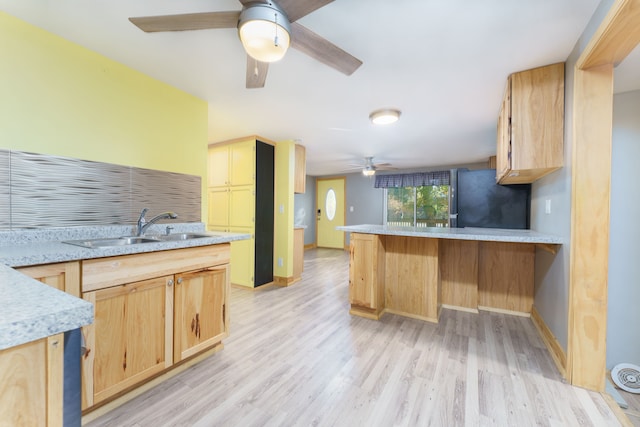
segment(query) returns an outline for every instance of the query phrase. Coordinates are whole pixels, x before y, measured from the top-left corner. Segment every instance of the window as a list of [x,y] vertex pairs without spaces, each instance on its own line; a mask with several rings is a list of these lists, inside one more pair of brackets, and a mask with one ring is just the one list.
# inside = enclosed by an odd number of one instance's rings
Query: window
[[433,186],[427,186],[392,188],[385,188],[386,213],[385,224],[389,225],[398,226],[433,227],[449,227],[449,185],[435,185]]
[[385,189],[384,223],[388,225],[399,226],[432,227],[449,227],[450,171],[439,171],[434,172],[394,175],[385,175],[377,176],[375,187]]

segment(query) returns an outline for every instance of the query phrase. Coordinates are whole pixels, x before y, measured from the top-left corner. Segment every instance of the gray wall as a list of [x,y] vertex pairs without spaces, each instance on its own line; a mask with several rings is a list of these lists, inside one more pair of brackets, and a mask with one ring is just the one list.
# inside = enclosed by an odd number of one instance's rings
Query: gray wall
[[636,340],[635,327],[640,324],[640,311],[637,306],[640,299],[640,249],[637,244],[640,239],[640,170],[637,166],[637,160],[640,156],[640,91],[633,91],[614,96],[613,117],[611,190],[610,213],[610,237],[608,283],[607,354],[607,368],[610,369],[621,362],[640,364],[640,340]]
[[[321,178],[346,177],[346,225],[371,224],[383,225],[384,211],[384,190],[380,188],[374,188],[375,177],[366,177],[360,172],[343,175],[324,176]],[[389,174],[448,170],[454,168],[483,169],[488,167],[488,163],[482,163],[464,164],[406,170],[400,170],[385,172],[376,172],[379,174],[389,173]],[[314,182],[314,191],[313,202],[315,206],[315,179]],[[346,239],[346,245],[350,244],[348,233]],[[309,192],[308,187],[309,180],[307,183],[307,193]],[[315,240],[315,227],[313,239]],[[307,236],[305,232],[305,245]]]
[[[565,119],[564,142],[564,167],[534,183],[532,189],[531,228],[540,232],[558,235],[563,238],[563,245],[555,256],[539,249],[536,254],[535,273],[535,285],[536,291],[534,305],[566,353],[568,336],[569,268],[571,209],[572,137],[573,92],[574,68],[577,60],[612,4],[614,0],[603,0],[596,10],[593,16],[566,62],[565,69]],[[551,214],[544,214],[546,199],[551,200]]]

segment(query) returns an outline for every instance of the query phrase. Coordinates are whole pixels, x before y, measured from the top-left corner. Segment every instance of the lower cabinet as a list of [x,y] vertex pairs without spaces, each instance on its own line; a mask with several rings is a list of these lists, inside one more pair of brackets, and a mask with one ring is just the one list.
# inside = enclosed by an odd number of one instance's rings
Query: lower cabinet
[[226,283],[229,276],[229,265],[197,272],[177,275],[175,282],[174,337],[174,361],[178,362],[216,344],[228,335],[228,322],[226,306],[227,294]]
[[94,324],[83,328],[86,349],[82,365],[83,386],[82,407],[85,411],[102,402],[109,400],[162,373],[174,365],[215,346],[228,335],[228,308],[230,244],[217,245],[82,261],[83,298],[93,303],[95,308]]
[[7,426],[59,426],[63,425],[63,349],[64,333],[34,341],[12,348],[0,350],[0,425]]
[[94,324],[90,329],[93,333],[86,338],[92,350],[93,375],[85,378],[85,387],[92,389],[93,404],[98,403],[162,371],[172,364],[171,344],[172,316],[167,311],[173,298],[173,275],[157,278],[84,293],[83,297],[94,304],[95,311]]
[[349,297],[352,311],[366,317],[379,318],[384,307],[384,289],[383,285],[385,270],[385,251],[382,241],[383,237],[377,235],[352,233],[350,239]]

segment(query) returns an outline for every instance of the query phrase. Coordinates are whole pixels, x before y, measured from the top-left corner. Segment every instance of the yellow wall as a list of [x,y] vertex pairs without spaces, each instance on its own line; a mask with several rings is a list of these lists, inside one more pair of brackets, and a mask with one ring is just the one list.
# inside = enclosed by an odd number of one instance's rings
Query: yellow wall
[[[294,212],[294,181],[295,159],[295,143],[292,141],[283,141],[277,143],[275,150],[275,199],[276,204],[275,223],[275,233],[274,276],[288,278],[293,276],[293,234]],[[278,258],[283,258],[283,266],[279,267],[277,262]]]
[[205,219],[207,207],[206,181],[207,177],[207,103],[204,101],[0,11],[0,148],[12,149],[202,176],[202,212]]

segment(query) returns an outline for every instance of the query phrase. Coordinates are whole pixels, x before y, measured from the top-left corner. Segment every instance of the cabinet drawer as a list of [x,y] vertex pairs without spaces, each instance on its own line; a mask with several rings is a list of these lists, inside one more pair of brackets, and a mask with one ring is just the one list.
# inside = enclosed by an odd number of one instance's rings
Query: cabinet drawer
[[229,263],[230,257],[230,243],[216,245],[120,256],[82,261],[82,291],[86,292],[132,282],[225,264]]

